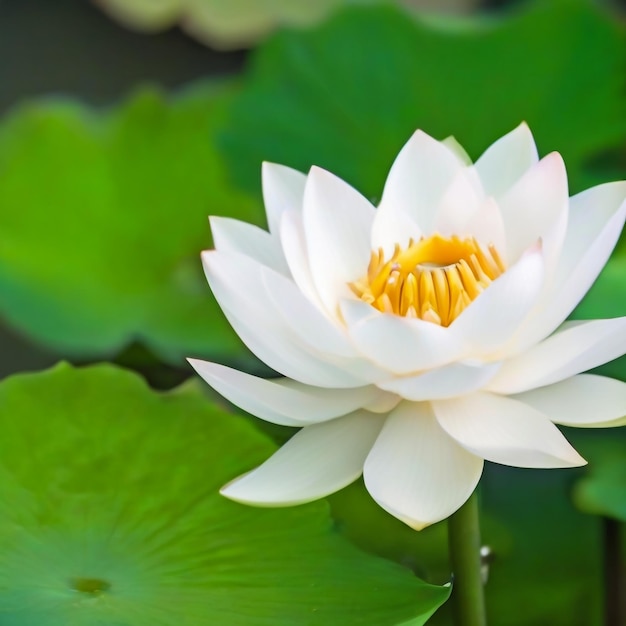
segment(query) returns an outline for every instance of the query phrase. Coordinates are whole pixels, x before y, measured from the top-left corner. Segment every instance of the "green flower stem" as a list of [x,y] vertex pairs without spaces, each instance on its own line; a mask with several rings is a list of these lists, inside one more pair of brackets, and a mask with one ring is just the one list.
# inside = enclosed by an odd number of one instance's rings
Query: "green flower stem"
[[480,546],[481,548],[477,495],[475,491],[463,506],[448,519],[448,538],[451,564],[453,575],[453,585],[452,598],[455,626],[487,626],[481,567]]

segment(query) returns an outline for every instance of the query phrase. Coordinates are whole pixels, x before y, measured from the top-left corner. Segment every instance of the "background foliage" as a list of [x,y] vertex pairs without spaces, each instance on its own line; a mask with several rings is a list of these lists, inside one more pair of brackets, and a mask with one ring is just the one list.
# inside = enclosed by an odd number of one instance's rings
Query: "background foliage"
[[[196,382],[162,393],[191,376],[183,357],[208,357],[266,374],[268,370],[248,355],[225,322],[202,276],[198,253],[211,245],[207,214],[227,215],[264,225],[260,194],[260,161],[271,160],[305,170],[313,164],[328,168],[375,200],[395,153],[418,126],[440,139],[453,134],[474,158],[498,137],[526,119],[542,153],[561,151],[567,164],[571,191],[626,176],[626,25],[617,7],[588,0],[526,1],[472,13],[469,17],[425,16],[399,2],[328,3],[323,14],[287,29],[275,16],[254,32],[255,49],[221,54],[172,32],[152,37],[128,33],[82,0],[39,1],[33,13],[17,0],[0,5],[0,49],[7,74],[0,99],[0,314],[2,322],[0,492],[8,512],[0,522],[0,564],[0,623],[18,626],[73,623],[98,615],[105,625],[198,624],[217,619],[226,624],[422,624],[449,594],[445,523],[416,534],[377,507],[358,482],[322,503],[280,511],[259,511],[226,502],[216,495],[217,486],[260,460],[292,431],[268,427],[236,412]],[[601,623],[603,611],[603,517],[626,521],[626,443],[624,431],[594,432],[565,432],[590,463],[589,470],[520,470],[487,464],[481,492],[484,540],[493,551],[487,595],[491,623],[504,626],[587,626]],[[168,586],[177,613],[132,612],[131,605],[107,605],[107,595],[90,590],[77,614],[70,580],[100,575],[129,588],[139,581],[146,607]],[[586,318],[625,315],[626,244],[622,243],[575,316]],[[205,573],[214,566],[223,576],[219,593],[240,592],[237,614],[215,614],[216,582]],[[151,580],[134,566],[145,559],[146,546],[154,547],[161,568]],[[64,365],[35,375],[14,374],[51,365],[62,358],[76,365],[105,360],[112,363],[90,369]],[[625,358],[600,369],[626,381]],[[57,604],[35,587],[41,583],[66,598]],[[247,21],[222,48],[242,45]],[[428,623],[451,624],[446,604]],[[171,3],[170,24],[180,16],[180,2]],[[113,556],[123,550],[135,558],[135,565]],[[60,554],[73,556],[55,569]]]

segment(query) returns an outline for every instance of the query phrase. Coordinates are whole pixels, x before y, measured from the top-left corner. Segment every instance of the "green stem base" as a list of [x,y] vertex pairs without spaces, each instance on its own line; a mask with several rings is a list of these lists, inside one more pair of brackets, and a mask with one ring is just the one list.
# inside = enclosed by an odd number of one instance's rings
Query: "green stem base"
[[453,574],[453,585],[452,598],[455,626],[487,626],[482,576],[480,549],[481,545],[477,496],[475,491],[463,506],[448,519],[448,538],[451,566]]

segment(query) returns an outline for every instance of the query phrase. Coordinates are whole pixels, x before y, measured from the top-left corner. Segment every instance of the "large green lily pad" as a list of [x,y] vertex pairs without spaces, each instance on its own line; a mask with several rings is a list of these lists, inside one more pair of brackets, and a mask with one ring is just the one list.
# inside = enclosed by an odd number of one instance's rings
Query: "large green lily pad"
[[154,394],[137,375],[107,365],[80,369],[61,365],[43,373],[13,376],[0,383],[0,499],[3,509],[0,525],[0,620],[4,626],[197,626],[213,624],[255,626],[342,626],[421,625],[447,597],[450,589],[425,584],[399,565],[364,554],[340,538],[333,529],[324,502],[288,509],[254,509],[225,500],[217,491],[224,482],[264,460],[275,447],[244,420],[208,404],[199,387],[192,383],[167,394]]
[[233,88],[223,85],[201,85],[171,99],[153,87],[142,89],[119,106],[102,113],[69,101],[38,101],[17,108],[0,126],[0,313],[14,328],[62,354],[85,356],[110,355],[136,339],[170,361],[189,355],[223,357],[239,349],[240,343],[223,317],[202,275],[199,252],[211,245],[207,215],[224,214],[259,223],[264,220],[260,203],[233,190],[227,183],[224,168],[214,145],[214,135],[231,97]]
[[304,170],[314,164],[333,171],[373,199],[380,198],[384,179],[395,155],[417,127],[441,139],[453,134],[474,159],[491,143],[526,119],[535,134],[541,154],[558,149],[567,164],[572,192],[606,178],[598,164],[609,152],[617,150],[626,140],[625,94],[626,60],[626,33],[623,25],[589,1],[538,2],[509,18],[460,29],[439,27],[417,20],[393,6],[350,8],[308,33],[294,31],[278,34],[256,52],[242,94],[236,99],[224,141],[233,174],[244,188],[257,189],[259,164],[263,158]]

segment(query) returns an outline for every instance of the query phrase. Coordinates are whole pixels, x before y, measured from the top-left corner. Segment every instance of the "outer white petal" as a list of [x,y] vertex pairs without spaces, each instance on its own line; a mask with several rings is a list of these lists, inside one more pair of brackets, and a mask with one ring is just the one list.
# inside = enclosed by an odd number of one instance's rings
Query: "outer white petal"
[[382,395],[378,397],[373,401],[363,405],[363,408],[374,413],[388,413],[394,409],[402,400],[399,396],[393,393],[383,391],[379,389],[379,391]]
[[397,374],[409,374],[446,364],[463,356],[464,347],[458,337],[445,328],[422,320],[381,313],[366,303],[355,300],[343,300],[340,305],[342,315],[347,327],[347,331],[357,349],[367,358],[379,366]]
[[377,383],[379,388],[395,393],[408,400],[421,401],[449,398],[473,392],[483,387],[496,373],[500,367],[500,362],[482,364],[454,363],[413,376],[394,378],[390,380]]
[[334,319],[329,318],[318,309],[300,292],[292,281],[270,270],[261,269],[261,277],[271,301],[285,326],[298,338],[299,342],[313,352],[324,354],[326,361],[354,374],[366,382],[375,382],[388,376],[387,372],[361,356],[349,339],[344,327]]
[[262,266],[244,255],[223,253],[209,251],[202,254],[203,263],[209,284],[225,315],[241,339],[255,355],[275,370],[288,377],[310,385],[335,388],[346,387],[359,387],[370,382],[349,371],[345,360],[340,367],[331,363],[332,356],[311,349],[283,323],[268,294],[261,275]]
[[486,387],[497,393],[513,394],[555,383],[610,361],[626,353],[626,317],[612,319],[565,323],[556,333],[527,351],[506,361],[498,373]]
[[282,213],[280,228],[280,238],[284,255],[292,277],[294,281],[304,295],[319,308],[323,307],[313,280],[310,270],[301,213],[296,211],[286,211]]
[[609,427],[626,425],[626,383],[610,378],[587,374],[581,374],[551,385],[522,393],[512,397],[530,406],[549,417],[554,423],[579,427]]
[[505,253],[507,263],[515,262],[526,249],[541,238],[547,265],[551,269],[558,258],[566,231],[569,202],[567,177],[563,161],[559,153],[551,153],[525,173],[509,191],[498,199],[505,227],[507,246]]
[[553,332],[568,316],[590,288],[609,258],[617,242],[626,217],[626,182],[615,182],[594,187],[576,195],[570,201],[570,213],[566,236],[560,258],[553,278],[538,302],[535,315],[529,318],[516,341],[515,350],[522,351],[533,345]]
[[442,428],[461,445],[469,451],[490,461],[506,465],[522,467],[547,468],[582,466],[585,462],[546,416],[525,404],[509,398],[482,392],[479,392],[458,398],[433,402],[433,408],[438,421]]
[[306,180],[306,176],[300,172],[285,166],[272,163],[264,162],[262,166],[262,182],[264,202],[267,216],[268,226],[271,233],[275,235],[279,234],[281,216],[284,211],[292,210],[301,211]]
[[544,263],[541,250],[538,246],[523,255],[521,259],[484,290],[461,314],[450,326],[449,330],[463,338],[471,347],[473,356],[487,355],[509,340],[520,326],[534,305],[543,285],[544,277]]
[[[364,380],[359,375],[326,360],[325,355],[312,353],[305,347],[298,345],[296,338],[287,334],[280,335],[281,330],[277,325],[273,326],[269,319],[262,320],[238,317],[224,307],[224,313],[240,338],[250,351],[271,368],[285,376],[308,385],[332,388],[354,388],[369,384],[370,380]],[[259,323],[262,323],[267,332],[264,336],[259,333]]]
[[267,461],[255,470],[240,477],[222,488],[222,495],[240,502],[262,506],[293,505],[307,502],[323,497],[340,489],[354,481],[361,475],[364,462],[385,421],[385,417],[362,411],[334,420],[306,427],[295,435]]
[[355,357],[359,355],[348,339],[345,329],[334,319],[321,312],[314,304],[303,295],[294,282],[278,273],[261,269],[260,275],[270,299],[274,304],[276,309],[281,315],[283,322],[297,334],[304,343],[324,353],[350,357]]
[[372,386],[353,389],[330,389],[305,385],[289,379],[283,378],[273,380],[263,379],[219,364],[193,359],[187,360],[207,383],[228,400],[237,406],[261,419],[278,424],[289,426],[306,426],[317,422],[329,420],[352,412],[370,403],[376,402],[384,393]]
[[282,274],[289,275],[289,270],[278,239],[266,231],[251,224],[230,218],[211,216],[209,219],[215,248],[221,252],[234,252],[246,255],[260,263],[269,267]]
[[419,129],[401,150],[392,166],[386,182],[379,210],[400,214],[404,213],[412,219],[424,233],[430,234],[434,226],[435,213],[442,197],[464,166],[455,153],[442,143],[434,139]]
[[538,155],[534,140],[526,123],[522,123],[515,129],[502,137],[489,147],[478,160],[475,166],[487,195],[497,197],[509,189],[529,169],[538,162]]
[[364,476],[366,488],[380,506],[396,517],[417,530],[448,517],[464,503],[474,490],[482,472],[483,460],[465,450],[443,431],[437,422],[428,403],[413,403],[403,402],[392,412],[365,463]]
[[309,267],[320,298],[331,315],[336,315],[338,299],[352,295],[348,283],[362,277],[367,269],[371,254],[370,235],[375,209],[367,200],[345,182],[322,169],[313,167],[310,172],[305,190],[303,212],[304,233],[309,257]]

